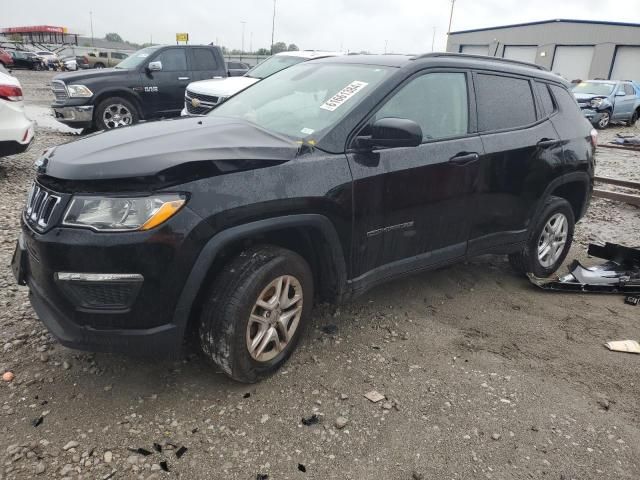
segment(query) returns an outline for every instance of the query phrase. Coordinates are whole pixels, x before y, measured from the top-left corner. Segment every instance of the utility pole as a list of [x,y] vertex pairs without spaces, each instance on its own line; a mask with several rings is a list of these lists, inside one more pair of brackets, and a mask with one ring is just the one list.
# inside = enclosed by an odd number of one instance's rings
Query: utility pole
[[242,44],[241,48],[240,61],[242,60],[242,56],[244,52],[244,47],[245,31],[246,21],[242,21],[240,22],[242,25]]
[[452,20],[454,11],[455,1],[457,0],[451,0],[451,8],[449,25],[447,33],[448,36],[451,32],[451,30]]
[[434,25],[433,29],[433,33],[432,44],[431,51],[434,52],[435,39],[436,33],[436,28]]
[[274,35],[275,29],[276,7],[276,0],[273,0],[273,9],[272,26],[271,45],[270,52],[272,56],[273,54]]
[[91,35],[91,39],[92,47],[95,48],[94,39],[93,25],[92,16],[92,11],[89,12],[90,16],[90,23]]
[[253,31],[251,31],[250,34],[250,38],[249,53],[253,53],[252,43],[253,39]]

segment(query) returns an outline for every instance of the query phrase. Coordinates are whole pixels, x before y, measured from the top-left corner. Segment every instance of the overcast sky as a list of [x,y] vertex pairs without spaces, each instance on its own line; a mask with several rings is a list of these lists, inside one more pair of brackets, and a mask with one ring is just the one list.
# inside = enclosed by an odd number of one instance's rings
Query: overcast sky
[[[94,35],[100,37],[109,32],[117,32],[125,39],[136,42],[173,43],[176,32],[188,32],[192,43],[217,42],[230,48],[240,48],[242,43],[242,22],[245,22],[245,50],[268,47],[270,43],[273,0],[0,0],[0,26],[43,25],[67,26],[72,32],[90,36],[90,9],[93,13]],[[451,2],[447,0],[277,0],[275,40],[298,44],[299,48],[353,51],[365,50],[377,53],[388,52],[418,53],[431,51],[434,26],[436,30],[435,50],[444,50]],[[621,3],[607,0],[456,0],[452,31],[557,18],[586,19],[640,23],[640,0],[630,0]]]

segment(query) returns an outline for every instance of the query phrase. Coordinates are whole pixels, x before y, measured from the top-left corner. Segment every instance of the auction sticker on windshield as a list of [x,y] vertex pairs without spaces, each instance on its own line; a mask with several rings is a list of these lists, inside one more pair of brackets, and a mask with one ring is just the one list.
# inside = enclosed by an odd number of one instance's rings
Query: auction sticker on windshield
[[322,109],[329,111],[334,111],[348,100],[355,95],[366,86],[369,84],[367,82],[357,81],[353,81],[319,107]]

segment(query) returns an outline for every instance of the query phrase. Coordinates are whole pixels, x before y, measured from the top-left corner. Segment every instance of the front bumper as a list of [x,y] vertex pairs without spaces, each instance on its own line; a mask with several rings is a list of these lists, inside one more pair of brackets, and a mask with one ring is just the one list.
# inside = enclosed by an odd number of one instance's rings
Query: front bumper
[[[31,304],[40,319],[53,335],[65,346],[82,350],[134,354],[171,356],[180,350],[187,320],[179,315],[177,304],[185,282],[200,250],[199,242],[191,235],[202,220],[186,207],[181,212],[155,231],[106,234],[79,229],[55,227],[43,233],[34,232],[22,219],[22,229],[12,262],[12,270],[18,283],[29,287]],[[123,299],[123,291],[97,281],[92,285],[93,291],[86,290],[86,285],[71,288],[70,282],[61,281],[60,272],[124,274],[139,273],[142,280],[139,285],[131,286],[131,303],[114,304]]]
[[54,106],[52,107],[56,120],[71,127],[78,128],[89,128],[93,123],[93,118],[94,106],[90,105],[82,106]]
[[599,111],[594,109],[588,108],[583,108],[581,110],[584,116],[593,124],[597,123],[602,117],[602,112]]

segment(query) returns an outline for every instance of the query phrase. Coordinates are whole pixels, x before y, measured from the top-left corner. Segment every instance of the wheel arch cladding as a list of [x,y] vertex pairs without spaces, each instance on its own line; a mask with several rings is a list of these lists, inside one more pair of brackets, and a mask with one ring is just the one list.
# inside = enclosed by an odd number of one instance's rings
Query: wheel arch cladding
[[575,180],[557,186],[551,193],[551,195],[562,198],[568,201],[572,208],[576,222],[584,215],[584,213],[588,192],[588,184],[583,181]]
[[340,299],[344,293],[346,282],[346,266],[344,254],[335,228],[328,218],[319,214],[301,214],[265,219],[226,229],[212,237],[202,249],[188,277],[179,299],[174,316],[174,321],[183,335],[187,329],[187,325],[195,318],[201,303],[201,297],[212,280],[222,267],[243,250],[257,244],[271,244],[294,251],[300,255],[308,262],[314,276],[317,291],[323,299]]

